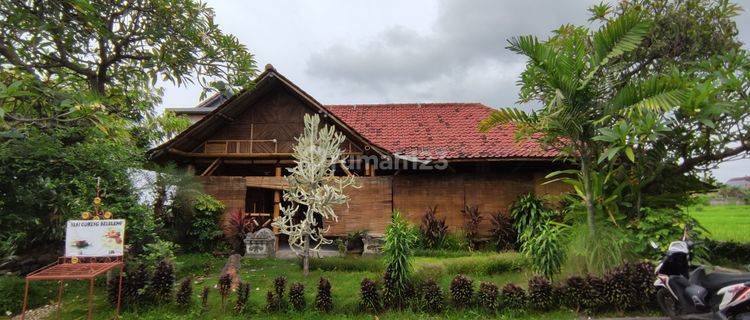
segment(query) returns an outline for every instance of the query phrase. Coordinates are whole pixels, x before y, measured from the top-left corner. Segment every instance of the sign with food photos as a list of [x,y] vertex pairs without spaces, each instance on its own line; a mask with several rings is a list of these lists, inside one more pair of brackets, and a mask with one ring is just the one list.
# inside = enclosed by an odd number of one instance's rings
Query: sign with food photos
[[67,221],[66,229],[65,252],[65,257],[111,257],[122,256],[124,251],[124,243],[125,219],[112,219],[110,220],[71,220]]

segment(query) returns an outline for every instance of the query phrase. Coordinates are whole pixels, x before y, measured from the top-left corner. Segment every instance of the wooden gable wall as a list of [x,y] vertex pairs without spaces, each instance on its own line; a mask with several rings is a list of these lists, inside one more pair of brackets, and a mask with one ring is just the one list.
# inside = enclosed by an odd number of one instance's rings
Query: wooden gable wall
[[[252,147],[253,153],[292,153],[297,137],[304,131],[304,114],[315,114],[314,110],[284,89],[280,88],[271,91],[258,100],[244,107],[245,111],[239,116],[231,120],[222,128],[213,133],[206,141],[243,140],[253,140]],[[361,153],[363,148],[352,142],[348,137],[342,145],[346,152]],[[329,125],[333,124],[323,116],[322,122]],[[201,145],[196,151],[201,152],[203,147]]]

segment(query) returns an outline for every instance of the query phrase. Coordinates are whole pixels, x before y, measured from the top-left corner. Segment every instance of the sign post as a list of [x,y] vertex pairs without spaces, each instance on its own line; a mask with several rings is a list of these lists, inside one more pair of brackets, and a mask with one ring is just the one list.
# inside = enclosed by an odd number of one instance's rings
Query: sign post
[[69,220],[66,224],[66,230],[64,256],[59,258],[56,262],[33,272],[27,275],[25,281],[23,308],[20,320],[25,320],[25,312],[27,308],[29,284],[33,281],[59,281],[57,308],[58,308],[58,320],[61,314],[61,302],[64,280],[89,280],[89,300],[88,319],[92,319],[93,308],[94,280],[97,276],[103,275],[115,268],[119,268],[118,281],[118,294],[115,315],[118,319],[121,301],[124,248],[125,224],[125,219],[112,219],[112,212],[100,210],[101,200],[97,182],[97,193],[94,199],[94,212],[82,212],[82,220]]

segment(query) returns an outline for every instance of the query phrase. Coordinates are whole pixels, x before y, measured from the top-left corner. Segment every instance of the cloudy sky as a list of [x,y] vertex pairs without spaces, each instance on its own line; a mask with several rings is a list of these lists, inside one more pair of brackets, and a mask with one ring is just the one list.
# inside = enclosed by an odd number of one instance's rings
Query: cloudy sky
[[[207,3],[216,10],[216,21],[225,32],[236,35],[256,57],[260,69],[268,63],[324,104],[350,103],[427,102],[479,102],[496,107],[513,105],[517,97],[516,82],[524,64],[524,59],[505,49],[507,38],[525,34],[546,35],[561,24],[568,23],[587,25],[587,8],[598,1],[578,0],[508,0],[464,1],[460,0],[416,1],[381,0],[377,1],[328,0],[322,1],[213,1]],[[197,104],[200,91],[197,87],[167,87],[162,107],[185,107]],[[713,173],[722,181],[735,176],[750,174],[750,159],[725,163]],[[744,11],[737,20],[744,43],[750,43],[750,13]],[[740,4],[750,10],[750,0],[739,0]],[[534,106],[519,106],[526,109]]]

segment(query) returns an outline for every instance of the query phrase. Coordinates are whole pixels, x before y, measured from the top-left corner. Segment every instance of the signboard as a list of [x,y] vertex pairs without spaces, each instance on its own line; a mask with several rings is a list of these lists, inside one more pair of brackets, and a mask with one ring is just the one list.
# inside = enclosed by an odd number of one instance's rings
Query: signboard
[[125,219],[113,219],[111,220],[71,220],[67,221],[66,229],[65,252],[65,257],[97,257],[122,256],[124,251],[124,243]]

